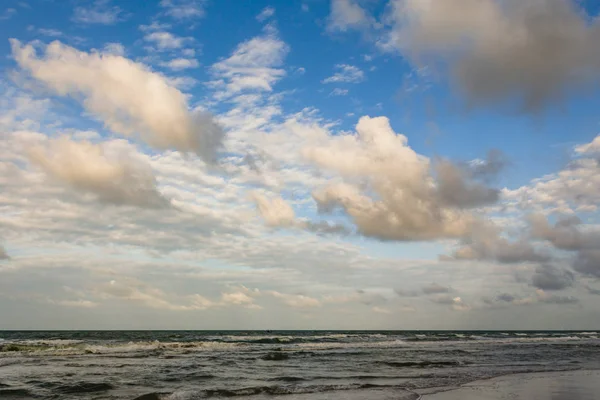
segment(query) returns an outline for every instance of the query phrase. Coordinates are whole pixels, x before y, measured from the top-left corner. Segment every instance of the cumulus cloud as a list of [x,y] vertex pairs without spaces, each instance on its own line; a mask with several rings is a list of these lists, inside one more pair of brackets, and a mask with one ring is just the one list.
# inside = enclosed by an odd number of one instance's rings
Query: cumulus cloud
[[573,0],[540,0],[524,2],[520,0],[499,1],[495,0],[461,0],[452,2],[419,0],[392,0],[389,17],[393,26],[389,36],[379,43],[385,48],[398,50],[418,64],[430,60],[441,63],[448,68],[452,81],[466,96],[469,102],[476,104],[490,104],[518,98],[524,110],[536,110],[562,97],[573,89],[595,85],[600,77],[600,26],[597,20],[587,15]]
[[511,241],[501,235],[500,229],[490,223],[476,225],[471,232],[462,239],[462,245],[447,259],[472,260],[490,260],[506,264],[510,264],[526,262],[544,262],[549,260],[551,256],[539,252],[526,237],[522,237],[516,240]]
[[80,6],[75,8],[72,20],[77,23],[94,24],[112,25],[125,19],[124,15],[121,8],[117,6],[110,6],[110,0],[95,0],[92,5],[86,7]]
[[355,66],[346,64],[337,64],[334,68],[338,71],[331,76],[327,78],[322,81],[324,83],[358,83],[363,81],[365,77],[363,71],[359,68]]
[[59,94],[64,96],[69,95],[82,100],[85,108],[103,120],[106,126],[113,131],[125,135],[138,135],[150,145],[159,149],[174,149],[185,152],[193,152],[210,162],[214,161],[224,133],[208,113],[190,113],[185,95],[169,84],[164,77],[151,71],[143,65],[118,55],[82,52],[56,41],[46,47],[44,57],[38,57],[32,44],[22,45],[19,41],[11,39],[13,55],[19,65]]
[[161,7],[165,9],[165,14],[175,19],[182,20],[194,18],[201,18],[205,16],[205,9],[206,0],[161,0],[159,4]]
[[553,227],[543,215],[538,214],[534,214],[528,217],[533,237],[549,241],[555,247],[562,250],[578,251],[579,250],[591,250],[600,248],[600,231],[591,230],[585,231],[581,229],[581,220],[575,216],[559,219]]
[[544,265],[537,267],[534,276],[533,274],[531,285],[539,289],[552,291],[565,289],[572,286],[574,283],[574,276],[572,272],[564,270],[562,270],[550,265]]
[[597,247],[595,250],[585,250],[578,253],[576,258],[573,264],[573,269],[582,274],[600,278],[600,251]]
[[251,196],[257,207],[260,214],[267,225],[274,227],[292,226],[295,222],[296,219],[294,210],[287,202],[280,197],[269,198],[262,194],[256,191],[251,194]]
[[331,11],[327,23],[328,30],[333,31],[339,31],[343,32],[352,29],[364,28],[373,23],[373,20],[361,6],[357,0],[331,0]]
[[592,141],[592,142],[577,146],[575,149],[576,152],[580,154],[589,155],[596,155],[600,154],[600,135],[595,137]]
[[77,142],[63,137],[56,139],[48,139],[48,143],[31,149],[29,155],[32,162],[40,167],[51,177],[80,191],[93,194],[101,201],[109,203],[133,205],[143,207],[165,207],[170,203],[158,192],[151,168],[121,142],[116,140],[96,145],[86,141]]
[[[321,144],[307,146],[303,153],[306,158],[323,170],[339,174],[343,180],[315,190],[312,195],[321,212],[331,212],[340,208],[351,217],[361,234],[385,240],[426,240],[438,238],[462,238],[471,231],[477,219],[467,208],[482,203],[479,191],[466,192],[475,198],[463,197],[458,201],[448,201],[448,194],[452,189],[461,190],[471,185],[459,180],[455,182],[441,182],[432,175],[430,161],[412,150],[407,144],[407,137],[394,133],[386,117],[362,117],[356,127],[357,134],[345,134],[332,137]],[[459,179],[469,179],[465,175]]]

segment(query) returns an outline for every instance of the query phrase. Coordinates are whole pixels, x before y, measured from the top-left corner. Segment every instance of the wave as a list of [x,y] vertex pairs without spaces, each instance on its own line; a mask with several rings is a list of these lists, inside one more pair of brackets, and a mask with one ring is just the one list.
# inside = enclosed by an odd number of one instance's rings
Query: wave
[[383,361],[379,363],[393,367],[404,368],[436,368],[445,367],[460,366],[462,363],[455,361],[429,361],[426,360],[422,361],[408,361],[404,362],[388,361]]
[[[263,395],[271,396],[292,395],[300,395],[332,392],[363,391],[389,389],[394,388],[394,398],[401,400],[418,400],[420,396],[403,388],[390,385],[378,385],[366,383],[364,384],[335,385],[299,386],[259,386],[234,389],[227,389],[221,388],[196,391],[182,391],[176,392],[167,397],[168,400],[189,400],[202,398],[241,397]],[[360,397],[363,398],[372,398],[370,397]]]

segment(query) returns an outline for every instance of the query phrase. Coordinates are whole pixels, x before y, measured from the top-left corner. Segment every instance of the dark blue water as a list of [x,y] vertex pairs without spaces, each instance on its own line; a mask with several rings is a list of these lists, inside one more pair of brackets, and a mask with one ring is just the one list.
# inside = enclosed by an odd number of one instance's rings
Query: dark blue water
[[51,331],[0,331],[0,399],[133,399],[144,394],[153,394],[153,398],[176,400],[234,397],[253,399],[418,399],[419,394],[437,388],[453,387],[472,381],[511,373],[587,369],[600,369],[600,340],[595,332],[430,332],[368,331],[364,332],[286,331],[267,332],[247,331]]

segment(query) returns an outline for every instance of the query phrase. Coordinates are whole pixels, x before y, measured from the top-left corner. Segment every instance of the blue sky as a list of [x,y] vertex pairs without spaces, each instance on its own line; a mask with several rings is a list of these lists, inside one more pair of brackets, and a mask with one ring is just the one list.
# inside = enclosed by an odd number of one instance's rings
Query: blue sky
[[[94,1],[6,0],[1,11],[0,106],[2,193],[0,200],[0,328],[524,328],[583,327],[600,314],[596,297],[600,275],[596,208],[600,197],[597,160],[600,62],[594,2],[542,0],[528,7],[518,2],[460,0],[458,7],[413,0],[218,1],[214,0]],[[189,322],[202,316],[205,326]]]

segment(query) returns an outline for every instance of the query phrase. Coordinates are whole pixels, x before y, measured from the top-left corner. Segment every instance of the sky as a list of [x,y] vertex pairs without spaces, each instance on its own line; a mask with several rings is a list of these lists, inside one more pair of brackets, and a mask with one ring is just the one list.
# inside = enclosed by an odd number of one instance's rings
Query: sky
[[0,15],[0,329],[600,329],[600,141],[597,111],[600,106],[600,26],[597,2],[562,0],[457,0],[450,2],[426,0],[3,0]]

